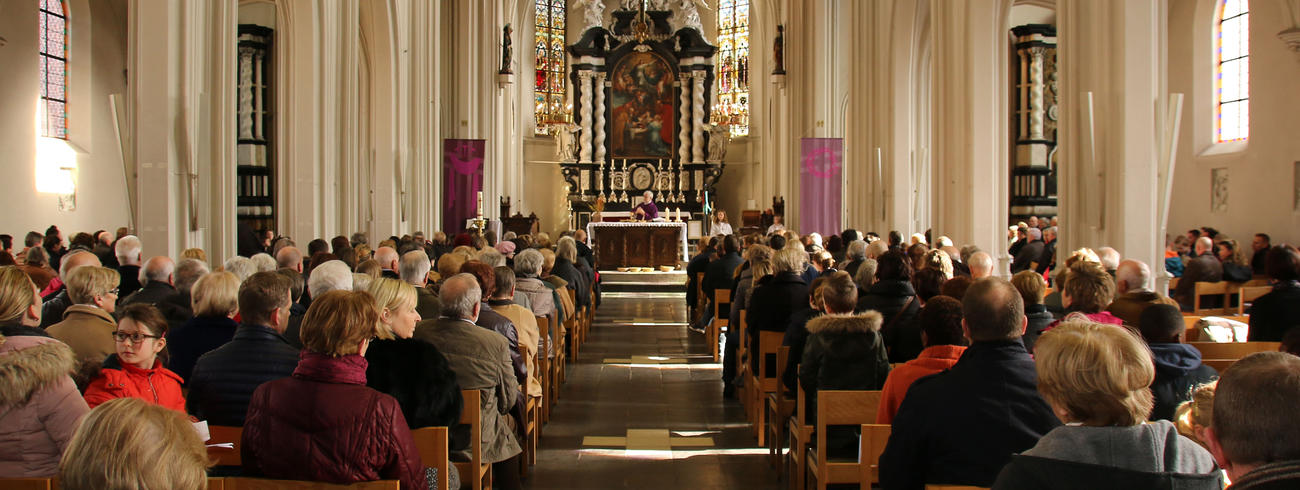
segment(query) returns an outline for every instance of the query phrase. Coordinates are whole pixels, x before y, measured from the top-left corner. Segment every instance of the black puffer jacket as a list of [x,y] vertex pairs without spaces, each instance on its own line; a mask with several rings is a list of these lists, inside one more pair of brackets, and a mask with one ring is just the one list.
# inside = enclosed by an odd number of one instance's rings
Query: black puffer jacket
[[1193,389],[1197,386],[1218,378],[1218,373],[1214,368],[1202,364],[1200,351],[1188,344],[1170,343],[1151,343],[1150,347],[1155,365],[1155,378],[1151,388],[1154,398],[1154,404],[1149,420],[1172,420],[1175,410],[1179,404],[1190,399]]
[[[446,359],[432,344],[415,339],[373,340],[366,353],[368,364],[366,372],[367,386],[394,397],[398,401],[410,429],[435,426],[450,427],[456,426],[460,418],[463,401],[459,385]],[[454,450],[463,450],[471,442],[467,427],[452,431],[450,447]]]
[[858,300],[856,312],[860,313],[865,311],[872,310],[879,312],[883,318],[881,331],[891,361],[897,363],[905,362],[916,358],[923,349],[919,325],[915,325],[913,321],[921,306],[910,282],[898,280],[885,280],[874,283]]
[[810,335],[805,346],[799,372],[799,379],[807,396],[808,420],[815,420],[817,390],[881,390],[890,370],[890,361],[886,354],[882,338],[879,333],[883,316],[875,310],[856,315],[826,315],[809,320],[806,327]]
[[291,346],[280,334],[265,326],[244,324],[237,329],[231,341],[201,356],[195,365],[192,376],[188,383],[187,411],[199,419],[208,421],[210,425],[233,426],[243,426],[250,398],[257,387],[268,381],[289,377],[297,366],[300,352]]
[[[759,331],[785,332],[793,314],[808,304],[808,285],[797,272],[781,272],[762,280],[752,293],[747,306],[746,320],[751,352],[758,353]],[[751,356],[751,367],[757,369],[758,356]],[[775,371],[775,362],[771,361],[768,372]]]

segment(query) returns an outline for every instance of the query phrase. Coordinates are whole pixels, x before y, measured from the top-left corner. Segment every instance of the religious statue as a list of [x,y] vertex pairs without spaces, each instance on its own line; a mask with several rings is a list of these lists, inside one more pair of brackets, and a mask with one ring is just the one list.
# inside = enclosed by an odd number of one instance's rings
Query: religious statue
[[705,0],[678,0],[680,5],[675,10],[669,22],[674,30],[689,27],[703,33],[703,28],[697,8],[710,9]]
[[584,25],[584,31],[593,27],[603,27],[605,6],[603,0],[576,0],[570,8],[583,13]]
[[668,0],[621,0],[620,6],[620,10],[631,11],[639,11],[644,6],[646,11],[669,11]]
[[783,50],[784,50],[783,25],[779,24],[777,26],[777,34],[774,39],[773,46],[775,67],[772,73],[775,74],[785,74]]
[[511,67],[512,63],[512,44],[511,35],[513,31],[510,23],[506,23],[503,29],[502,48],[502,59],[499,74],[512,74],[513,72]]
[[555,139],[556,147],[555,154],[557,161],[564,162],[574,162],[577,149],[578,138],[576,134],[582,130],[580,126],[572,122],[569,123],[552,125],[552,135]]
[[728,124],[706,124],[705,127],[709,133],[708,146],[708,152],[706,161],[712,163],[722,162],[725,157],[731,138],[731,133]]

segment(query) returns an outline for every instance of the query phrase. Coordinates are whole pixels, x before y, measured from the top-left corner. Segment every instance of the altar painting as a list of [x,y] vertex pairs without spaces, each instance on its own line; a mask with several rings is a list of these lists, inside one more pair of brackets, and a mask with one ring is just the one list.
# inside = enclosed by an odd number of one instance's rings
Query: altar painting
[[675,77],[670,65],[660,56],[652,52],[632,52],[619,60],[612,73],[611,115],[612,125],[612,155],[617,158],[638,157],[668,158],[672,154],[674,139],[674,85]]

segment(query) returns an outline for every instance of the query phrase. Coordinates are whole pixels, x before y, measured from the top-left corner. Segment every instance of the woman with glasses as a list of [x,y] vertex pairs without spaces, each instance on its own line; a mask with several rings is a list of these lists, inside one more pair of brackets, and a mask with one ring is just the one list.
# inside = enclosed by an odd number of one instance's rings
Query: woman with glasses
[[165,336],[168,326],[165,317],[152,305],[134,304],[124,307],[119,313],[119,322],[112,336],[115,342],[116,353],[105,359],[101,371],[88,387],[84,396],[86,402],[92,408],[107,401],[118,398],[136,398],[184,413],[185,401],[181,388],[181,377],[163,366],[157,355],[167,346]]
[[86,373],[92,373],[107,357],[116,352],[112,334],[116,328],[116,322],[112,316],[118,299],[120,275],[115,269],[88,265],[75,268],[68,276],[67,283],[68,297],[72,304],[64,312],[61,319],[45,320],[56,322],[45,329],[49,335],[67,344],[73,351],[81,365],[78,375],[73,377],[81,388],[88,381]]

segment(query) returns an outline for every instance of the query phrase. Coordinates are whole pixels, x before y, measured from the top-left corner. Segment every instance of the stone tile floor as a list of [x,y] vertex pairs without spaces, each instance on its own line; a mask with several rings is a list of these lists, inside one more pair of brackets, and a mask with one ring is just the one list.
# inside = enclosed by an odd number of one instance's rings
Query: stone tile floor
[[683,294],[608,294],[599,309],[587,343],[583,347],[579,361],[570,365],[569,377],[550,421],[544,428],[537,462],[523,486],[530,489],[636,489],[669,488],[703,489],[722,488],[767,489],[782,488],[768,464],[767,453],[749,433],[739,402],[722,400],[719,364],[712,363],[703,336],[686,330],[686,310]]

